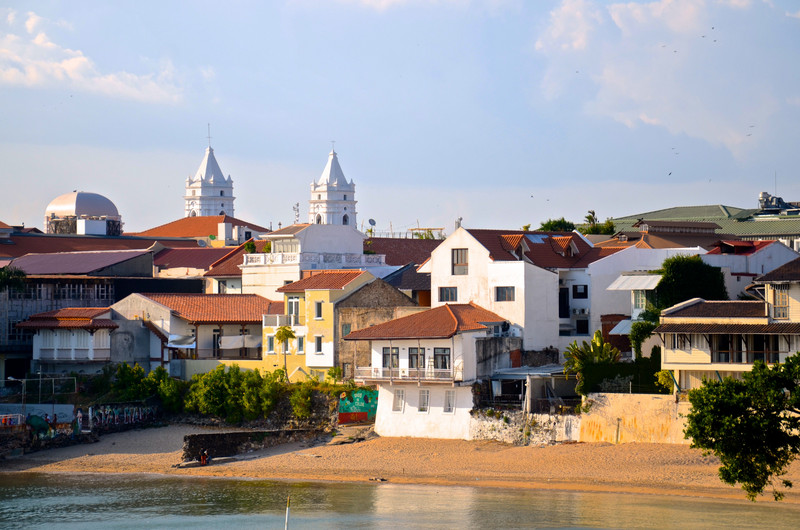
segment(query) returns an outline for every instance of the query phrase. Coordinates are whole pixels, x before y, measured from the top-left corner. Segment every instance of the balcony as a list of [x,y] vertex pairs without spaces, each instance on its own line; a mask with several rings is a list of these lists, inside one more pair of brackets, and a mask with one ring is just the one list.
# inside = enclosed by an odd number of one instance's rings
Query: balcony
[[737,351],[733,351],[717,350],[712,352],[712,363],[751,364],[758,360],[765,362],[767,364],[771,364],[779,362],[779,358],[781,353],[788,355],[790,352],[782,352],[771,350],[745,351],[747,352]]
[[332,253],[325,253],[302,252],[298,253],[265,253],[245,254],[242,267],[281,264],[316,265],[308,268],[334,268],[347,267],[354,268],[372,266],[385,266],[385,256],[376,254]]
[[458,371],[451,369],[433,369],[429,368],[423,369],[393,368],[365,367],[359,367],[355,369],[355,379],[371,382],[407,382],[411,383],[415,382],[422,383],[450,383],[462,380],[462,374]]
[[284,326],[291,327],[304,325],[304,319],[298,315],[263,315],[262,322],[263,327],[271,327],[275,328]]

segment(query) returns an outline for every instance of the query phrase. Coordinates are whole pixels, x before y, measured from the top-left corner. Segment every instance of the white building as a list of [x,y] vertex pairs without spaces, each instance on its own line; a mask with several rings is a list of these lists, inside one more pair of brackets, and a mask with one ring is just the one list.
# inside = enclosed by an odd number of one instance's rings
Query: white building
[[209,146],[206,150],[205,155],[194,177],[187,177],[185,184],[184,208],[186,217],[226,215],[234,218],[234,207],[233,184],[230,175],[226,178],[222,172],[215,158],[213,149]]
[[45,232],[51,234],[104,235],[117,236],[122,234],[122,221],[117,209],[113,202],[100,194],[81,191],[75,191],[58,196],[52,200],[46,208],[44,224]]
[[318,180],[311,183],[311,198],[309,202],[309,223],[314,224],[341,225],[357,227],[355,192],[355,185],[353,181],[348,182],[340,166],[336,152],[332,150],[329,154],[329,158],[321,176]]

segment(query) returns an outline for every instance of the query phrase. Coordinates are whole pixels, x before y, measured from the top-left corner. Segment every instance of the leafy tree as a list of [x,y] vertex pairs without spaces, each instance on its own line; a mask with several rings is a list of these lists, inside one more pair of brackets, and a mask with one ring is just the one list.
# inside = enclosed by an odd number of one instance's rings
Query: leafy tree
[[707,300],[727,300],[728,296],[724,280],[724,276],[720,268],[705,264],[699,255],[690,256],[678,255],[666,259],[663,263],[661,272],[662,276],[656,288],[657,304],[659,308],[666,308],[687,300],[697,297]]
[[654,329],[658,326],[658,322],[654,322],[647,320],[640,320],[632,323],[628,337],[637,359],[642,356],[642,343],[651,336]]
[[261,409],[262,415],[266,418],[272,413],[280,400],[286,388],[283,383],[286,376],[285,371],[279,369],[264,374],[260,391]]
[[251,254],[256,252],[256,246],[252,239],[251,239],[244,243],[243,249],[246,253]]
[[575,230],[575,224],[567,220],[563,217],[557,219],[549,219],[546,221],[541,223],[539,230],[544,231],[557,231],[570,232]]
[[243,417],[243,389],[244,375],[237,364],[232,364],[225,373],[225,387],[226,391],[225,400],[225,419],[230,423],[240,423]]
[[262,414],[262,406],[261,389],[263,384],[263,380],[258,369],[244,371],[242,383],[242,393],[241,400],[244,419],[250,421],[257,419]]
[[343,376],[343,372],[341,366],[335,366],[328,369],[327,373],[327,377],[334,383],[341,380]]
[[598,222],[598,219],[594,210],[589,210],[584,219],[585,223],[577,227],[578,231],[584,234],[596,234],[613,235],[615,232],[615,226],[609,217],[602,223]]
[[579,383],[576,386],[576,390],[579,394],[584,395],[588,394],[589,389],[585,387],[585,375],[584,371],[592,365],[609,365],[620,362],[620,351],[615,347],[609,343],[604,341],[601,331],[597,330],[594,335],[591,342],[583,341],[581,345],[578,345],[577,340],[570,344],[565,352],[564,373],[568,375],[571,373],[575,373]]
[[287,341],[289,340],[296,339],[295,334],[291,328],[287,326],[280,326],[276,331],[274,338],[278,343],[282,345],[283,352],[284,368],[284,373],[288,375],[287,360],[287,351],[288,345]]
[[294,415],[297,419],[306,419],[311,416],[312,408],[312,400],[315,381],[310,380],[299,384],[296,384],[290,396],[290,401]]
[[118,399],[125,401],[136,401],[148,398],[154,393],[145,380],[145,373],[143,368],[139,365],[135,363],[132,367],[124,362],[117,365],[115,377],[110,389],[116,394]]
[[262,250],[263,253],[270,253],[271,251],[271,241],[267,241],[264,246]]
[[725,378],[721,381],[705,381],[702,386],[689,392],[691,411],[688,415],[685,436],[692,440],[691,446],[716,455],[720,460],[719,476],[723,482],[733,485],[740,483],[748,499],[753,500],[769,486],[775,500],[781,500],[785,494],[778,487],[792,488],[792,483],[782,477],[800,450],[800,353],[787,358],[785,363],[768,367],[762,362],[756,360],[751,371],[743,374],[742,379]]
[[213,370],[204,374],[196,374],[192,377],[191,386],[186,398],[185,406],[188,411],[198,412],[202,414],[213,415],[221,417],[226,417],[226,406],[228,387],[226,384],[225,365],[219,365]]
[[4,291],[7,288],[14,290],[20,290],[24,289],[26,275],[24,271],[18,268],[11,266],[8,266],[0,268],[0,292]]
[[673,376],[671,370],[661,370],[656,373],[656,386],[658,387],[670,395],[672,393],[674,386]]
[[521,228],[522,231],[530,231],[531,223],[530,223],[523,225]]

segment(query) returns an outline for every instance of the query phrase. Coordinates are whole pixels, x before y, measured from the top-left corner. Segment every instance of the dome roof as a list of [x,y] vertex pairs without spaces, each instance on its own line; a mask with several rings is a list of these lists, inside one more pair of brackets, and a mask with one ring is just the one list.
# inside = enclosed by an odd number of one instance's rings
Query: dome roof
[[119,220],[120,216],[114,203],[104,196],[95,193],[79,191],[73,191],[73,192],[61,195],[52,200],[47,207],[45,217],[49,218],[53,217],[60,218],[68,217],[89,218],[104,217]]

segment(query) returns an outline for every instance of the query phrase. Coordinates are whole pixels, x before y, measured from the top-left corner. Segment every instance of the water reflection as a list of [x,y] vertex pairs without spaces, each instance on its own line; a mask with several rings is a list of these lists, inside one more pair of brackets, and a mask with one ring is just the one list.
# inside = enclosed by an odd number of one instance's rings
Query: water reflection
[[410,528],[604,528],[717,528],[725,525],[737,528],[794,528],[800,514],[800,507],[786,504],[695,500],[690,498],[532,490],[503,490],[462,487],[448,487],[381,484],[298,483],[206,478],[183,478],[140,476],[79,476],[0,474],[0,526],[7,528],[39,528],[56,526],[68,528],[137,528],[143,526],[177,528],[282,528],[287,495],[292,495],[291,528],[396,528],[401,525]]

